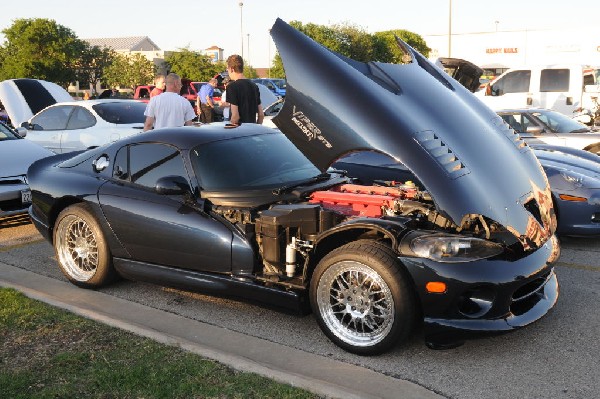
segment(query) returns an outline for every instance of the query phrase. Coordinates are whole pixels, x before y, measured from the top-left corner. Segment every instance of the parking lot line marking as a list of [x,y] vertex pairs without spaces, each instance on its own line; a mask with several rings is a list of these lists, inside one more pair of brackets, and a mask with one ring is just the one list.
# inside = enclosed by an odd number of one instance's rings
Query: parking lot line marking
[[594,266],[582,264],[575,263],[561,262],[556,262],[555,266],[565,267],[575,269],[593,271],[600,271],[600,266]]

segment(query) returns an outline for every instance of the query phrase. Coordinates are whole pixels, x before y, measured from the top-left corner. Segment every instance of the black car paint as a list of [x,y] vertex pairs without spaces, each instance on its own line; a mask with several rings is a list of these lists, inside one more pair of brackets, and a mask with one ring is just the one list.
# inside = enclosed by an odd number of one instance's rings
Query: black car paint
[[[335,173],[330,180],[278,194],[269,189],[261,192],[206,192],[191,173],[189,149],[212,141],[279,133],[249,123],[233,130],[215,126],[163,129],[135,136],[78,155],[75,161],[60,157],[38,162],[29,169],[34,202],[30,212],[37,228],[50,240],[57,214],[69,204],[83,202],[90,205],[108,240],[116,269],[124,276],[165,285],[266,302],[270,305],[302,310],[313,267],[331,250],[375,231],[389,241],[414,285],[425,324],[425,340],[442,344],[476,333],[511,330],[537,320],[555,305],[559,289],[552,266],[547,263],[554,248],[548,238],[555,230],[551,205],[543,202],[550,189],[530,148],[517,141],[496,115],[485,110],[464,88],[443,76],[441,71],[410,49],[416,62],[405,71],[381,64],[363,65],[339,58],[301,37],[279,19],[272,30],[289,75],[287,100],[276,121],[293,143],[323,171],[337,158],[347,152],[364,149],[383,151],[403,161],[431,192],[437,208],[459,225],[464,214],[480,213],[509,229],[495,238],[505,244],[504,256],[459,264],[442,263],[416,257],[404,239],[413,233],[424,234],[414,219],[403,217],[358,218],[339,223],[329,214],[319,216],[317,230],[310,234],[315,249],[306,255],[301,275],[291,280],[273,281],[261,275],[262,266],[253,229],[249,214],[305,208],[308,194],[349,181]],[[93,163],[102,156],[114,161],[120,148],[141,143],[164,143],[179,150],[188,173],[189,193],[181,195],[159,195],[150,188],[135,187],[114,177],[112,166],[98,171]],[[308,47],[328,61],[318,67],[343,72],[326,85],[338,94],[329,112],[312,90],[324,91],[311,74],[313,66],[303,71],[304,61],[285,50],[291,46],[297,50],[299,58],[315,59]],[[360,98],[354,92],[375,87],[390,89],[384,92],[397,96],[404,111],[390,119],[388,97],[373,102],[374,118],[361,113]],[[512,297],[515,292],[534,285],[522,315],[514,313],[522,299]],[[449,286],[446,295],[425,292],[425,281],[443,281]],[[540,213],[536,219],[524,206],[523,198],[535,198]],[[515,160],[506,171],[497,168],[499,158]],[[493,307],[481,310],[473,299],[489,299]],[[437,96],[453,105],[445,108],[428,102]],[[487,137],[465,145],[465,134]],[[350,65],[368,70],[369,79]],[[458,123],[457,113],[473,124]],[[491,297],[478,298],[479,291]],[[215,250],[216,256],[204,252]]]

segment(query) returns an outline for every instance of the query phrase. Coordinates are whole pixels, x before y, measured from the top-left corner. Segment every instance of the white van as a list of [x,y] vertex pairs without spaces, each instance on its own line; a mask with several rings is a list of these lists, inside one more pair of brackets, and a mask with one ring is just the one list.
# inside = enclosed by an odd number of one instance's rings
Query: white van
[[566,65],[527,66],[510,69],[475,94],[493,110],[512,108],[533,107],[551,109],[570,116],[578,107],[589,108],[593,106],[592,97],[598,97],[600,90],[600,71],[595,67],[580,65]]

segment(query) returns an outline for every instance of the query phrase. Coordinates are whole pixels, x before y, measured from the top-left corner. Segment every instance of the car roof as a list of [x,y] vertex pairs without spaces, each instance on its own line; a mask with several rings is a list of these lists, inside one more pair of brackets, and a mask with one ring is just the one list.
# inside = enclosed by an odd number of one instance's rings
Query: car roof
[[162,142],[171,144],[181,149],[189,149],[195,146],[213,142],[265,134],[281,134],[278,130],[269,128],[261,125],[249,123],[235,128],[227,128],[225,123],[213,123],[197,126],[188,126],[172,128],[162,128],[134,135],[119,141],[119,145],[138,143]]

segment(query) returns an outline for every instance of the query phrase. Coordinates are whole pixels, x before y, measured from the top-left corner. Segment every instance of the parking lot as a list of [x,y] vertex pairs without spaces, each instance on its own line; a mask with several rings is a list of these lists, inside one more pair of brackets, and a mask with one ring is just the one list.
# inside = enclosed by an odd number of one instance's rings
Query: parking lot
[[[349,354],[334,346],[319,330],[313,316],[299,317],[232,300],[211,297],[127,281],[120,282],[102,290],[104,293],[241,333],[344,362],[363,366],[392,377],[413,382],[445,397],[454,398],[475,398],[488,397],[511,398],[572,398],[595,397],[598,389],[597,374],[599,345],[600,316],[596,305],[600,299],[600,239],[565,238],[563,242],[563,251],[556,268],[562,288],[559,303],[549,315],[536,324],[510,334],[468,342],[459,348],[443,351],[428,350],[423,343],[422,335],[418,334],[407,344],[379,357],[361,357]],[[21,268],[62,281],[66,281],[58,269],[52,248],[24,218],[14,218],[0,224],[0,263]]]

